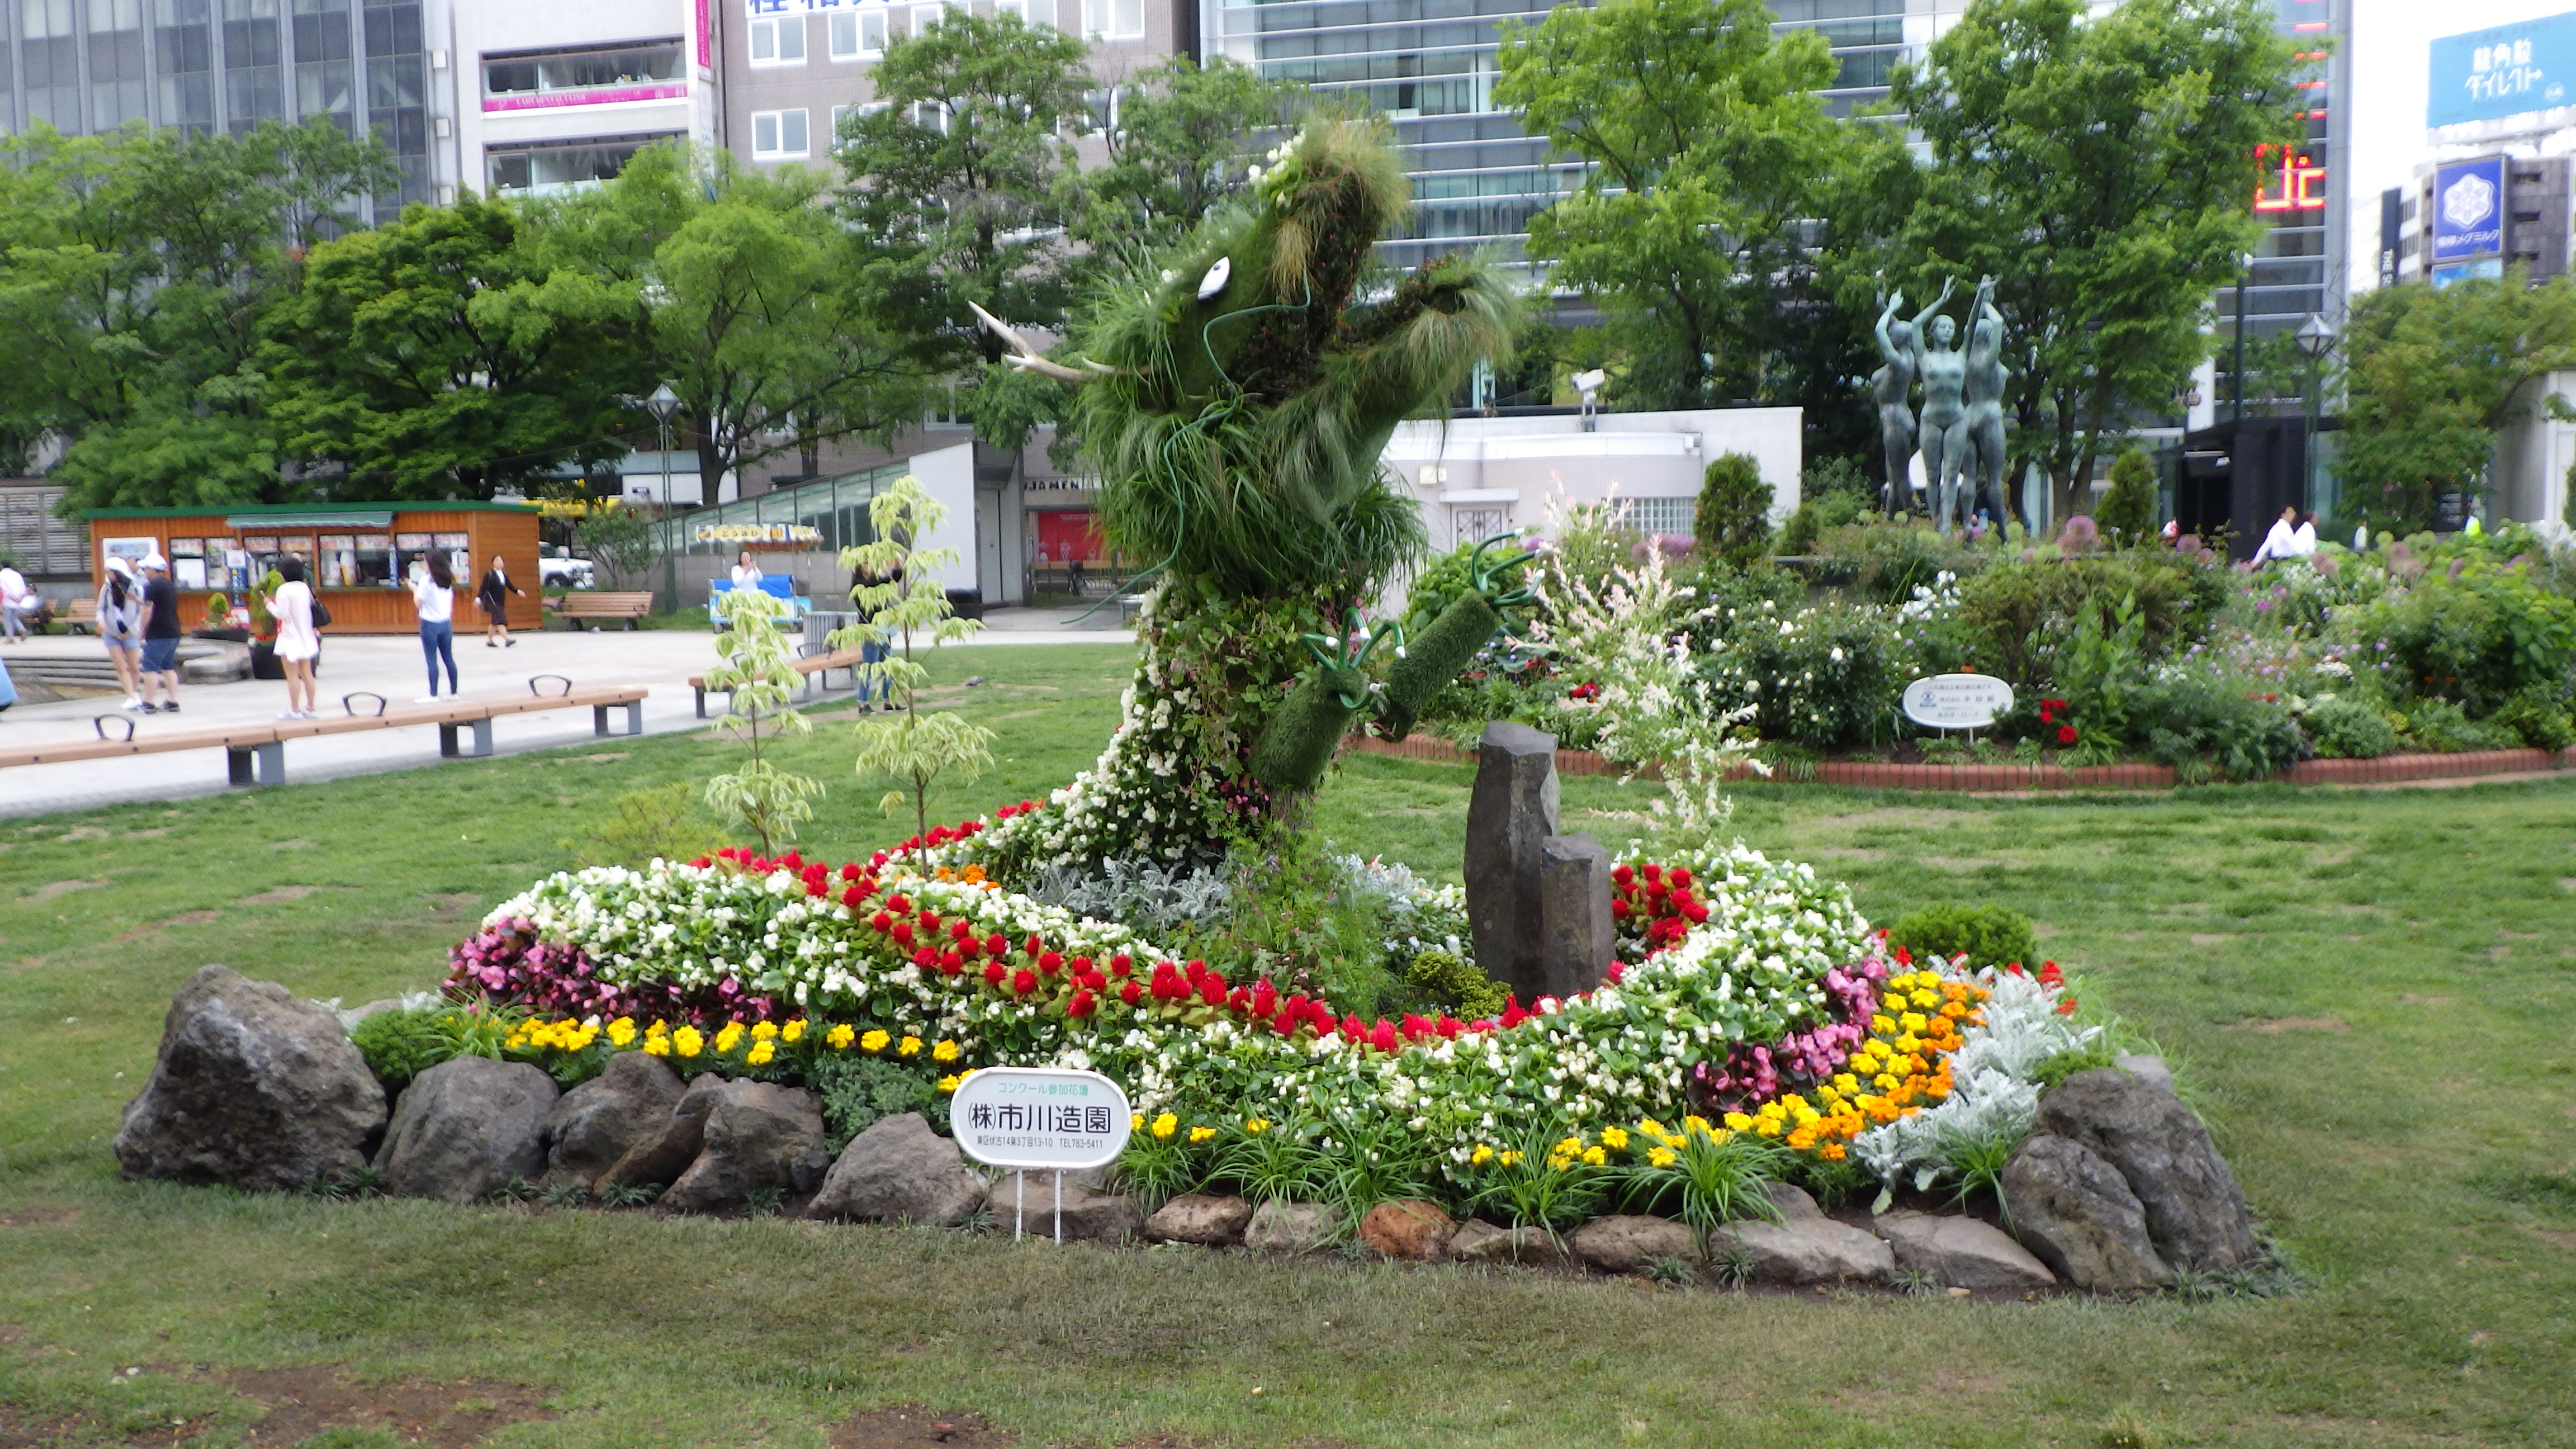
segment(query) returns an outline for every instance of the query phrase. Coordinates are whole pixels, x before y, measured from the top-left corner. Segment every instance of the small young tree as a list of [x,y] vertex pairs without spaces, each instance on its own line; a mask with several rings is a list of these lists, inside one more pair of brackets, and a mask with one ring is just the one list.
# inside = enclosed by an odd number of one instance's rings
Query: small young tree
[[777,844],[795,839],[797,826],[813,816],[808,800],[825,792],[823,784],[810,778],[781,771],[766,757],[766,746],[781,734],[810,732],[810,722],[788,704],[799,681],[787,643],[778,626],[787,605],[759,589],[735,589],[725,599],[730,630],[716,637],[716,647],[725,662],[707,671],[707,687],[729,691],[728,711],[717,724],[732,731],[749,747],[750,757],[741,770],[709,779],[703,795],[709,807],[722,815],[737,817],[758,838],[762,855],[772,854]]
[[1713,460],[1707,467],[1694,518],[1695,547],[1703,555],[1742,565],[1760,557],[1772,533],[1768,518],[1773,489],[1762,478],[1757,460],[1746,454],[1730,453]]
[[2152,466],[2144,450],[2131,446],[2116,459],[2109,473],[2110,487],[2097,511],[2096,523],[2109,534],[2114,546],[2137,546],[2155,528],[2156,485]]
[[869,503],[875,542],[841,551],[841,561],[858,579],[850,595],[866,619],[833,634],[835,646],[874,645],[878,657],[855,668],[862,697],[883,686],[888,699],[889,716],[860,722],[856,771],[862,778],[885,777],[898,782],[881,800],[881,808],[891,815],[909,801],[916,819],[915,859],[926,868],[929,788],[944,775],[969,783],[990,763],[994,733],[948,712],[923,717],[917,698],[928,669],[914,659],[916,639],[931,648],[964,640],[982,629],[980,622],[955,618],[944,588],[931,572],[958,562],[955,549],[923,550],[919,542],[945,519],[947,509],[907,474]]
[[659,554],[655,513],[656,505],[621,502],[594,503],[577,526],[576,537],[579,544],[620,582],[631,581],[644,573]]

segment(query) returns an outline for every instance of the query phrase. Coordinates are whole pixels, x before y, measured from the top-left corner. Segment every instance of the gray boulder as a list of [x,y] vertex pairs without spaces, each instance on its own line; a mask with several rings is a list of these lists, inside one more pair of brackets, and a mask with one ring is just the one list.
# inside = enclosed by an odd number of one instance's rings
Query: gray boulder
[[2022,1290],[2054,1286],[2056,1279],[2046,1266],[2007,1234],[1985,1222],[1969,1217],[1901,1211],[1880,1215],[1872,1226],[1890,1246],[1898,1269],[1929,1275],[1943,1285],[1971,1289]]
[[1545,841],[1559,832],[1560,790],[1555,768],[1556,737],[1514,722],[1488,724],[1480,740],[1478,769],[1471,795],[1464,863],[1466,902],[1477,964],[1490,976],[1517,991],[1524,1002],[1534,1002],[1548,991],[1546,964],[1540,952],[1544,926],[1540,890]]
[[603,1176],[640,1142],[660,1137],[685,1089],[679,1077],[659,1058],[638,1050],[615,1053],[600,1076],[566,1091],[550,1113],[543,1132],[550,1151],[545,1184],[577,1184],[586,1187]]
[[729,1080],[711,1072],[691,1080],[658,1129],[638,1137],[622,1156],[596,1179],[592,1191],[603,1196],[613,1187],[625,1184],[669,1185],[689,1169],[702,1151],[705,1121]]
[[1783,1222],[1810,1219],[1822,1219],[1825,1214],[1809,1193],[1793,1184],[1775,1181],[1764,1184],[1762,1192]]
[[1676,1259],[1696,1265],[1702,1258],[1701,1244],[1691,1228],[1681,1222],[1652,1216],[1610,1215],[1589,1221],[1571,1235],[1567,1243],[1574,1257],[1586,1266],[1605,1273],[1630,1274],[1641,1272],[1658,1259]]
[[953,1226],[966,1222],[985,1200],[985,1184],[967,1165],[954,1140],[938,1136],[919,1112],[880,1119],[854,1138],[831,1166],[808,1210],[813,1217],[853,1220],[907,1221]]
[[1188,1194],[1170,1200],[1146,1219],[1141,1232],[1148,1241],[1174,1241],[1213,1247],[1230,1246],[1240,1241],[1253,1213],[1252,1204],[1238,1196]]
[[1615,920],[1611,909],[1613,860],[1593,835],[1579,834],[1551,835],[1542,841],[1539,877],[1541,938],[1538,949],[1542,970],[1543,994],[1565,999],[1597,988],[1616,955]]
[[[1146,1216],[1137,1198],[1104,1192],[1082,1184],[1075,1174],[1067,1173],[1062,1179],[1061,1222],[1063,1240],[1123,1245],[1141,1236]],[[1006,1173],[992,1185],[989,1195],[990,1216],[997,1230],[1016,1226],[1029,1237],[1052,1237],[1057,1231],[1059,1202],[1055,1174],[1046,1172]]]
[[658,1200],[676,1211],[703,1212],[740,1204],[755,1190],[774,1188],[801,1194],[815,1190],[831,1163],[817,1097],[808,1090],[752,1080],[735,1080],[717,1090],[703,1124],[701,1154]]
[[1342,1227],[1339,1210],[1330,1204],[1292,1202],[1275,1198],[1258,1206],[1246,1227],[1244,1245],[1253,1251],[1296,1254],[1318,1251],[1333,1242]]
[[1522,1263],[1527,1264],[1560,1262],[1565,1254],[1556,1241],[1543,1229],[1528,1226],[1506,1229],[1476,1219],[1462,1224],[1450,1242],[1450,1257],[1459,1262],[1486,1264]]
[[1881,1282],[1893,1272],[1894,1258],[1888,1245],[1872,1234],[1820,1215],[1791,1217],[1780,1223],[1748,1219],[1723,1224],[1709,1236],[1708,1248],[1711,1258],[1736,1258],[1751,1281],[1792,1285],[1848,1280]]
[[514,1179],[537,1180],[545,1168],[544,1126],[559,1094],[553,1080],[541,1069],[527,1063],[505,1063],[478,1056],[463,1056],[437,1065],[419,1074],[403,1092],[374,1164],[385,1173],[387,1193],[465,1203],[479,1200]]
[[2232,1267],[2252,1260],[2257,1252],[2251,1221],[2240,1186],[2199,1119],[2167,1086],[2117,1068],[2078,1073],[2041,1099],[2032,1131],[2059,1137],[2084,1147],[2117,1170],[2143,1210],[2147,1231],[2160,1257],[2169,1265],[2208,1269]]
[[255,982],[217,964],[199,969],[180,987],[168,1010],[156,1063],[140,1094],[126,1108],[112,1147],[124,1175],[275,1191],[356,1172],[365,1166],[364,1144],[386,1121],[386,1099],[380,1086],[330,1008],[293,998],[283,985]]
[[2104,1292],[2147,1291],[2170,1282],[2173,1273],[2150,1239],[2144,1209],[2117,1168],[2076,1141],[2037,1132],[2021,1145],[2002,1173],[2002,1199],[2019,1240],[2060,1276],[2080,1289]]

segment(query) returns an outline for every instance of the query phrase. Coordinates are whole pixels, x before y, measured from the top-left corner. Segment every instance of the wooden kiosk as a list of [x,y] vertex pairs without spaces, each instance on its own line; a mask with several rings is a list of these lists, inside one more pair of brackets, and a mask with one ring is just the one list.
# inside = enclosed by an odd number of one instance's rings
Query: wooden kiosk
[[90,533],[92,592],[102,584],[107,558],[121,555],[136,563],[156,551],[170,560],[184,622],[193,629],[205,618],[208,596],[219,589],[240,605],[250,584],[285,556],[304,559],[312,586],[333,617],[325,634],[409,634],[419,626],[405,578],[410,567],[435,550],[448,552],[457,578],[456,629],[461,635],[486,623],[474,600],[475,589],[492,556],[500,555],[512,582],[527,593],[509,598],[506,623],[516,631],[542,628],[537,504],[447,500],[428,504],[247,505],[221,508],[91,510],[85,516]]

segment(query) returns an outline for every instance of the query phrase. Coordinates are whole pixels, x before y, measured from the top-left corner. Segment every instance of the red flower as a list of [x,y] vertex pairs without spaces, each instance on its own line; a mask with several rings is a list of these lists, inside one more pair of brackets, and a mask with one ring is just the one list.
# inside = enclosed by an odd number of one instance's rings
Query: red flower
[[894,922],[891,928],[891,937],[900,946],[910,946],[914,944],[915,938],[911,924],[907,922]]
[[996,931],[985,942],[986,954],[998,958],[1008,955],[1011,947],[1005,937]]
[[952,922],[950,928],[950,933],[953,939],[961,943],[968,941],[973,934],[971,924],[963,920]]
[[962,968],[964,959],[962,953],[952,947],[941,952],[939,958],[942,967],[952,973]]
[[1686,867],[1674,867],[1669,872],[1667,878],[1673,886],[1688,888],[1693,882],[1693,875]]
[[1203,1002],[1210,1006],[1220,1006],[1226,1004],[1227,994],[1225,982],[1221,976],[1211,972],[1199,984],[1199,994]]
[[1611,873],[1614,882],[1623,887],[1629,885],[1633,880],[1636,873],[1628,866],[1624,864],[1615,867]]
[[1070,964],[1073,970],[1078,973],[1091,973],[1094,969],[1095,964],[1091,957],[1078,955],[1071,958]]
[[1012,989],[1018,994],[1025,996],[1035,991],[1038,985],[1038,978],[1035,972],[1025,967],[1013,973],[1011,980]]
[[888,931],[892,923],[892,916],[887,912],[880,910],[869,918],[869,925],[881,934]]
[[863,887],[853,884],[843,891],[842,901],[845,906],[854,911],[864,902],[867,893]]
[[2056,1009],[2058,1014],[2072,1016],[2078,1008],[2076,1000],[2071,997],[2067,997],[2059,1003]]
[[1005,968],[999,962],[990,962],[985,967],[982,973],[983,978],[987,983],[998,984],[1003,981],[1006,974]]
[[1134,962],[1129,955],[1121,953],[1112,956],[1110,963],[1110,974],[1123,978],[1130,974]]
[[1620,983],[1624,976],[1626,968],[1624,963],[1614,961],[1608,965],[1605,974],[1608,981],[1614,985]]
[[[1037,963],[1041,970],[1050,973],[1057,971],[1064,963],[1064,959],[1059,953],[1049,951],[1038,954]],[[1038,943],[1033,935],[1030,939],[1032,945]]]
[[2056,731],[2057,741],[2062,746],[2072,745],[2078,740],[2078,731],[2071,725],[2060,725]]
[[1611,909],[1615,917],[1624,918],[1632,914],[1633,909],[1630,902],[1625,899],[1614,899],[1611,904]]
[[886,903],[888,910],[897,913],[908,913],[912,908],[912,904],[906,896],[899,893],[889,897]]
[[1096,1002],[1092,992],[1087,989],[1076,990],[1067,1007],[1068,1017],[1079,1019],[1091,1016],[1095,1010]]
[[1395,1024],[1382,1018],[1368,1036],[1368,1041],[1371,1046],[1382,1052],[1392,1053],[1399,1048]]
[[1030,955],[1039,955],[1044,949],[1043,944],[1040,937],[1036,933],[1031,933],[1026,937],[1023,949]]
[[1709,909],[1706,905],[1694,902],[1686,912],[1694,923],[1703,923],[1707,920],[1710,913]]
[[1122,1002],[1132,1007],[1137,1005],[1143,993],[1139,982],[1129,979],[1120,988],[1118,994]]
[[711,867],[713,862],[711,857],[702,855],[692,862],[693,868],[705,869]]

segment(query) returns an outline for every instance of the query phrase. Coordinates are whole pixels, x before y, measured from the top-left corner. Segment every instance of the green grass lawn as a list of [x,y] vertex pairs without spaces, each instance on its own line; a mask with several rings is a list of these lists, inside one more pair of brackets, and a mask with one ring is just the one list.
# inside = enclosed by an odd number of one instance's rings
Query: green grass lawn
[[[1176,1437],[1212,1445],[2092,1446],[2117,1424],[2169,1445],[2573,1444],[2576,1428],[2576,782],[2304,794],[2274,785],[2133,798],[1969,800],[1755,785],[1738,797],[1746,840],[1848,880],[1873,921],[1937,900],[2000,901],[2037,918],[2047,950],[2172,1056],[2307,1290],[2275,1300],[1997,1303],[1857,1294],[1771,1295],[1185,1252],[1060,1249],[920,1230],[245,1196],[117,1182],[106,1144],[148,1069],[170,991],[208,960],[352,1003],[436,981],[447,949],[494,902],[569,858],[565,842],[627,789],[701,777],[735,750],[704,736],[673,736],[0,826],[0,1446],[49,1424],[75,1442],[240,1443],[258,1409],[216,1381],[222,1370],[337,1363],[356,1376],[503,1380],[543,1391],[556,1417],[501,1428],[496,1445],[820,1445],[852,1413],[903,1400],[981,1413],[1028,1444]],[[1001,734],[997,768],[979,785],[943,791],[938,819],[1042,792],[1090,761],[1114,722],[1124,649],[983,648],[939,661],[943,697]],[[1317,812],[1336,843],[1457,878],[1469,770],[1362,756],[1345,763]],[[829,714],[789,755],[832,785],[810,843],[838,859],[903,835],[849,770],[846,726]],[[1566,826],[1624,840],[1644,787],[1568,778]]]

